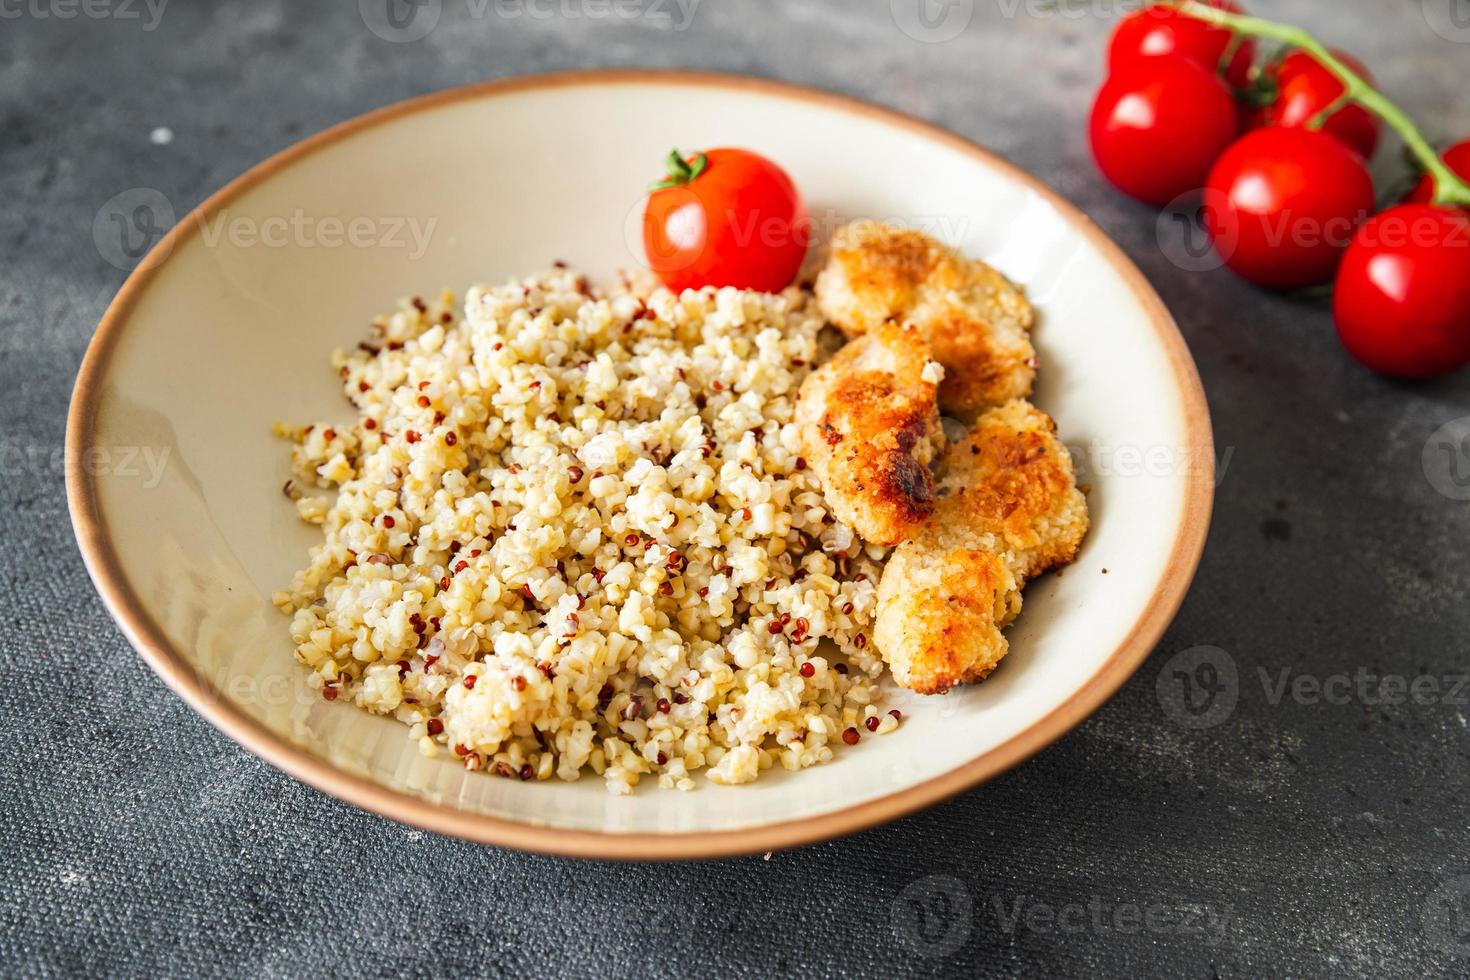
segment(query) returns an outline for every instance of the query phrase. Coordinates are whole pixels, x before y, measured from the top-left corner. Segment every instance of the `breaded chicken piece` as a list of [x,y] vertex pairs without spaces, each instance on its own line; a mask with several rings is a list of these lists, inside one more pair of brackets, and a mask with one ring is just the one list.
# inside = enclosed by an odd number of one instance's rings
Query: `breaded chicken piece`
[[922,694],[942,694],[953,686],[980,680],[1005,656],[1009,645],[1001,630],[1020,612],[1021,589],[1003,559],[983,549],[942,545],[932,538],[923,542],[912,540],[903,544],[890,558],[880,582],[874,640],[899,685]]
[[938,400],[945,413],[970,422],[986,409],[1030,395],[1036,367],[1036,353],[1027,335],[1034,322],[1034,311],[1019,289],[986,263],[967,258],[922,233],[867,221],[850,224],[834,233],[829,259],[814,287],[822,313],[848,336],[858,336],[891,319],[912,324],[920,330],[946,372]]
[[951,520],[951,533],[964,533],[983,541],[988,550],[1003,554],[1011,571],[1023,582],[1053,568],[1072,562],[1089,525],[1086,499],[1076,484],[1075,469],[1068,449],[1057,436],[1055,421],[1028,401],[1017,400],[985,413],[964,439],[955,444],[943,460],[940,494],[945,497],[942,516]]
[[920,693],[934,694],[985,678],[1006,654],[1009,645],[1001,630],[1021,611],[1021,590],[1030,578],[1073,560],[1090,523],[1085,498],[1076,485],[1073,463],[1049,416],[1019,399],[984,414],[967,437],[952,446],[944,457],[937,505],[930,520],[891,555],[880,581],[874,639],[899,684]]
[[867,541],[891,546],[909,537],[934,508],[934,480],[928,465],[944,445],[933,380],[941,371],[931,361],[929,349],[916,329],[887,323],[847,345],[803,382],[794,416],[801,429],[803,453],[823,485],[825,498],[834,515]]

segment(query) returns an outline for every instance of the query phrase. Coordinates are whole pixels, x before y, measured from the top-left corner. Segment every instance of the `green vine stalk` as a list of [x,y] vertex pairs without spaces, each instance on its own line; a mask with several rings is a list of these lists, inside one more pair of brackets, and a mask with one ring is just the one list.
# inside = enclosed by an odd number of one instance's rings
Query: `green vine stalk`
[[1345,90],[1341,98],[1311,122],[1318,126],[1340,107],[1351,102],[1362,106],[1379,117],[1398,134],[1415,158],[1433,178],[1435,186],[1434,204],[1470,206],[1470,185],[1449,168],[1408,115],[1307,31],[1294,26],[1218,9],[1197,0],[1175,0],[1173,5],[1182,13],[1234,31],[1239,35],[1271,40],[1308,52],[1341,82]]

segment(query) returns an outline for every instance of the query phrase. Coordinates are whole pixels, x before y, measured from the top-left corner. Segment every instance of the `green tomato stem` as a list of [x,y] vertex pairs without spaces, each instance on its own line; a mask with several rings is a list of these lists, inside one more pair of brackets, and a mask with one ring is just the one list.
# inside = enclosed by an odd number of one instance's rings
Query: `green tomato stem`
[[1335,114],[1353,101],[1345,92],[1323,109],[1318,112],[1307,122],[1306,127],[1312,130],[1321,130]]
[[1237,33],[1233,35],[1217,66],[1217,73],[1223,76],[1227,74],[1245,40],[1245,36]]
[[687,185],[700,176],[708,167],[708,157],[703,153],[696,154],[691,165],[678,150],[674,149],[670,152],[665,163],[667,174],[666,179],[651,185],[650,190],[662,190]]
[[1217,9],[1196,0],[1177,0],[1177,8],[1185,14],[1229,29],[1243,35],[1274,40],[1310,53],[1345,86],[1342,100],[1354,102],[1374,113],[1396,132],[1426,171],[1433,176],[1435,187],[1434,204],[1470,206],[1470,185],[1451,170],[1407,114],[1305,30],[1289,25]]

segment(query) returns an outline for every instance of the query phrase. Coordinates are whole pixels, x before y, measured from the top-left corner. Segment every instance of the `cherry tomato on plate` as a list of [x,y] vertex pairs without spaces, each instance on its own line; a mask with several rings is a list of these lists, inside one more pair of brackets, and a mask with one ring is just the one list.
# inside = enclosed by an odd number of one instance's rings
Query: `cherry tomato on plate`
[[644,246],[649,266],[669,288],[677,291],[713,286],[778,292],[790,285],[802,265],[811,236],[809,214],[793,181],[781,167],[761,155],[744,149],[718,148],[686,158],[674,150],[667,159],[668,176],[653,187],[645,206],[643,225]]
[[[1343,83],[1307,51],[1295,50],[1266,72],[1277,86],[1277,99],[1259,113],[1256,124],[1262,126],[1304,127],[1336,101],[1345,91]],[[1341,139],[1367,158],[1371,158],[1378,144],[1382,126],[1377,117],[1360,105],[1348,104],[1334,112],[1323,125],[1323,130]],[[1345,52],[1334,50],[1334,54],[1371,84],[1376,82],[1361,63]]]
[[[1443,154],[1442,158],[1452,171],[1465,180],[1470,181],[1470,140],[1466,140],[1453,146]],[[1433,177],[1427,173],[1406,199],[1407,202],[1418,203],[1430,203],[1434,197],[1435,189]]]
[[[1218,70],[1235,36],[1233,32],[1163,6],[1154,5],[1134,12],[1121,19],[1113,34],[1108,50],[1109,71],[1116,72],[1140,58],[1164,55],[1178,55],[1193,61],[1213,73]],[[1244,39],[1238,46],[1225,73],[1229,83],[1244,89],[1249,83],[1249,73],[1255,57],[1256,47],[1254,40]],[[1205,0],[1211,6],[1233,13],[1244,13],[1243,9],[1232,0]]]
[[1121,67],[1100,89],[1089,120],[1093,155],[1103,175],[1124,192],[1147,203],[1163,205],[1200,188],[1214,160],[1239,133],[1239,118],[1236,103],[1230,90],[1214,73],[1179,55],[1140,58]]
[[1470,211],[1410,203],[1392,208],[1367,221],[1358,231],[1343,258],[1334,295],[1334,313],[1338,334],[1349,352],[1370,369],[1394,376],[1419,379],[1440,374],[1470,362]]
[[1336,138],[1319,131],[1273,128],[1250,132],[1225,151],[1209,174],[1202,211],[1203,222],[1224,262],[1245,279],[1265,287],[1289,289],[1325,283],[1331,277],[1357,226],[1371,213],[1375,204],[1373,182],[1361,155]]

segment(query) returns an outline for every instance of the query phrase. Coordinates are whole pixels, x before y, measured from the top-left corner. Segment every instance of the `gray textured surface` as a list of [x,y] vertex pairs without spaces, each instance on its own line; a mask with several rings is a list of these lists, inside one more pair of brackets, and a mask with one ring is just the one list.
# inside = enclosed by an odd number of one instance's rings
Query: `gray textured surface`
[[[387,43],[367,31],[354,2],[168,3],[154,30],[142,4],[62,21],[66,0],[6,0],[0,25],[0,643],[6,681],[0,688],[0,973],[305,975],[324,971],[427,975],[515,973],[707,975],[981,973],[1245,975],[1462,974],[1470,967],[1470,842],[1465,795],[1470,739],[1465,703],[1374,705],[1354,690],[1344,705],[1273,695],[1259,671],[1324,678],[1360,670],[1448,680],[1465,672],[1470,511],[1427,480],[1420,455],[1436,426],[1470,413],[1470,376],[1410,387],[1372,378],[1341,354],[1322,308],[1258,294],[1224,273],[1181,273],[1156,246],[1154,214],[1108,192],[1090,166],[1082,134],[1108,24],[1105,18],[1048,16],[1027,0],[981,0],[970,27],[952,42],[923,46],[895,28],[887,3],[703,0],[685,32],[640,18],[468,16],[483,4],[445,0],[438,28],[417,43]],[[259,159],[310,132],[395,99],[488,77],[597,65],[690,66],[754,73],[850,92],[918,114],[995,147],[1078,201],[1135,257],[1175,312],[1201,366],[1222,448],[1232,451],[1199,581],[1160,649],[1110,705],[1028,765],[947,805],[854,838],[773,856],[714,864],[628,867],[530,857],[438,838],[360,812],[303,787],[233,746],[164,689],[124,642],[94,595],[70,537],[59,454],[71,382],[89,337],[123,274],[100,259],[89,230],[99,205],[127,187],[155,186],[182,210]],[[1306,22],[1365,58],[1385,85],[1442,136],[1470,134],[1470,30],[1437,35],[1422,12],[1461,7],[1410,0],[1255,0],[1257,11]],[[1230,717],[1205,730],[1176,724],[1155,689],[1171,655],[1203,643],[1223,648],[1239,670],[1239,701]],[[1215,916],[1222,934],[1112,919],[1112,907],[1133,904]],[[158,126],[174,130],[170,145],[149,141]],[[1046,912],[1081,905],[1049,927]]]

